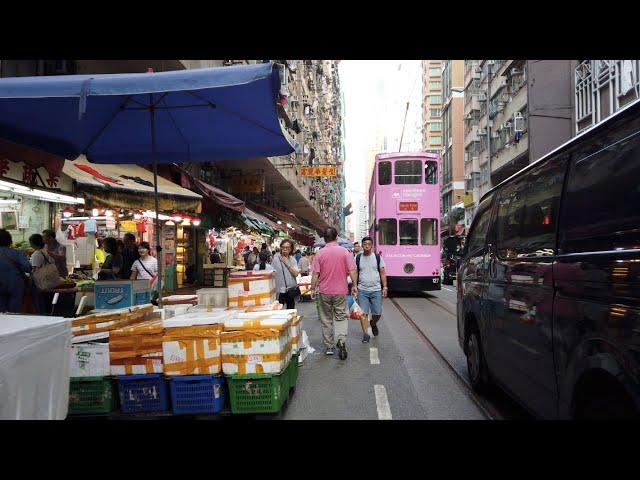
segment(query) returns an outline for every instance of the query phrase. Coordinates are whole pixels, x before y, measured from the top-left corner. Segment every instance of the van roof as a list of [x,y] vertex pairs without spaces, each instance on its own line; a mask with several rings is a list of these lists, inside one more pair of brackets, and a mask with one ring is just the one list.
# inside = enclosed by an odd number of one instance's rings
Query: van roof
[[553,155],[570,148],[582,138],[594,135],[601,130],[607,127],[610,123],[614,122],[616,118],[629,110],[636,109],[640,106],[640,99],[637,99],[622,108],[604,120],[586,129],[566,142],[546,154],[539,159],[531,163],[501,182],[497,185],[493,187],[482,196],[479,202],[480,203],[488,196],[501,187],[516,178],[517,178],[536,166],[543,162]]

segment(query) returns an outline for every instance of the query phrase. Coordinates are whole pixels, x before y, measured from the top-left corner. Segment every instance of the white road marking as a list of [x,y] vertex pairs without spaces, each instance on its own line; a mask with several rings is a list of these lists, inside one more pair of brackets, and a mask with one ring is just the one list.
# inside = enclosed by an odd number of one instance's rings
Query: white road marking
[[373,365],[379,365],[380,363],[378,352],[378,348],[371,347],[370,350],[370,363]]
[[374,385],[378,417],[379,420],[392,420],[392,417],[389,403],[385,387],[382,385]]
[[441,288],[444,290],[457,294],[457,291],[454,289],[442,286]]

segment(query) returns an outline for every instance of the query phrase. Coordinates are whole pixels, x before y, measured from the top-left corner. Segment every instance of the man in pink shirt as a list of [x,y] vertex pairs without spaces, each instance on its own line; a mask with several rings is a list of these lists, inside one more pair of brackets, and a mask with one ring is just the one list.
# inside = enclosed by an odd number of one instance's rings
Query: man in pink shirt
[[[338,245],[337,240],[338,233],[335,228],[329,227],[322,233],[326,244],[316,255],[312,266],[311,297],[315,300],[318,283],[320,287],[319,304],[320,318],[322,326],[326,355],[334,355],[334,344],[338,348],[339,358],[343,360],[347,358],[346,342],[348,326],[347,296],[349,292],[347,278],[348,274],[352,280],[352,295],[357,296],[356,264],[353,255],[346,249]],[[337,340],[337,345],[334,341],[334,327]]]

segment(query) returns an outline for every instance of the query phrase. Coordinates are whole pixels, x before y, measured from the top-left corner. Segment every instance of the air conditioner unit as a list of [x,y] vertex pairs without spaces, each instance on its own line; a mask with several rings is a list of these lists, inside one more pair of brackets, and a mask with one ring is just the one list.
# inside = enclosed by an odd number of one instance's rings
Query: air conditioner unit
[[478,100],[482,102],[485,101],[486,101],[486,95],[484,94],[478,94]]
[[518,75],[524,72],[522,72],[522,71],[515,67],[510,69],[510,74],[511,76]]
[[477,130],[477,134],[482,136],[487,135],[487,131],[486,128],[480,128]]
[[524,131],[525,122],[524,118],[520,112],[515,112],[513,122],[514,120],[514,132],[520,132]]

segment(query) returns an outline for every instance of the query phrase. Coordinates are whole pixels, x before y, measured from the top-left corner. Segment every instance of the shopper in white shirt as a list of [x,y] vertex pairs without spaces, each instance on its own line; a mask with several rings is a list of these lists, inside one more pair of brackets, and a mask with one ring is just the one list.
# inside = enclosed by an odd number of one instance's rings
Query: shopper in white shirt
[[259,262],[254,266],[253,271],[258,271],[262,270],[269,271],[273,271],[274,269],[272,265],[268,263],[270,255],[268,251],[264,250],[259,253]]
[[154,280],[150,283],[154,284],[158,273],[158,263],[156,258],[150,255],[150,246],[148,242],[141,242],[138,248],[138,253],[140,254],[140,258],[134,261],[131,267],[131,273],[130,280],[141,280],[143,279]]

